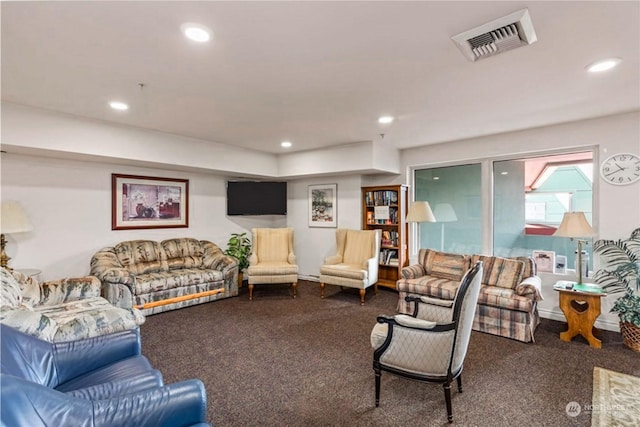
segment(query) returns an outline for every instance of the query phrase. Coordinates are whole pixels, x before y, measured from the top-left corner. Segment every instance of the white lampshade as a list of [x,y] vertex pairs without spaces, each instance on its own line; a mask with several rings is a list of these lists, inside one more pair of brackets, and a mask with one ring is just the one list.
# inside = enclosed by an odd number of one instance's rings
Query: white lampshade
[[435,206],[434,214],[437,219],[437,222],[454,222],[458,220],[455,212],[452,205],[448,203],[440,203]]
[[8,234],[31,231],[33,227],[21,205],[14,201],[8,201],[6,202],[2,202],[1,206],[0,221],[0,229],[3,234]]
[[407,222],[435,222],[436,220],[429,204],[427,201],[416,201],[411,204],[406,219]]
[[589,237],[593,235],[593,230],[586,218],[584,212],[565,212],[561,224],[554,234],[554,236],[563,237],[579,238],[580,237]]

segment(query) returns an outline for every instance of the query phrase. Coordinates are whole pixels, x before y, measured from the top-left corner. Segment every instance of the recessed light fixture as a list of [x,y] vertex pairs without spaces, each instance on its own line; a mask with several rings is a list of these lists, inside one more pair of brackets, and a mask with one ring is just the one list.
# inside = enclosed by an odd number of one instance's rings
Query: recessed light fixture
[[285,141],[281,142],[281,147],[286,148],[290,148],[292,145],[293,144],[289,141]]
[[181,25],[180,28],[184,35],[191,40],[202,43],[208,41],[212,38],[212,34],[211,30],[207,27],[203,25],[189,22]]
[[129,107],[126,103],[118,101],[113,101],[109,102],[109,105],[112,109],[120,111],[125,111],[129,109]]
[[392,122],[393,122],[394,118],[391,116],[382,116],[378,119],[378,123],[383,124],[388,124]]
[[503,171],[502,173],[501,171],[501,175],[508,175],[508,172],[507,171]]
[[437,176],[435,176],[434,175],[433,180],[438,180],[441,178]]
[[617,66],[622,60],[618,58],[609,58],[603,60],[597,61],[587,66],[587,71],[595,73],[609,70]]

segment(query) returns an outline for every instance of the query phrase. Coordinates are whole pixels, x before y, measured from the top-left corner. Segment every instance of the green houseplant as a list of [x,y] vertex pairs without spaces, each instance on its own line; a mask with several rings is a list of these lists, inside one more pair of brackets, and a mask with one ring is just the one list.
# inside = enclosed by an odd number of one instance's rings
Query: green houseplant
[[227,248],[224,253],[237,259],[239,268],[238,273],[238,284],[241,288],[243,279],[243,273],[249,266],[249,256],[251,252],[251,242],[244,232],[242,233],[233,233],[229,239],[227,244]]
[[600,255],[604,267],[598,270],[594,276],[596,283],[600,284],[605,291],[613,294],[620,293],[624,294],[615,301],[611,311],[619,314],[621,334],[626,345],[634,351],[640,351],[640,296],[638,292],[640,288],[640,227],[633,231],[628,239],[622,240],[599,240],[594,243],[594,252]]

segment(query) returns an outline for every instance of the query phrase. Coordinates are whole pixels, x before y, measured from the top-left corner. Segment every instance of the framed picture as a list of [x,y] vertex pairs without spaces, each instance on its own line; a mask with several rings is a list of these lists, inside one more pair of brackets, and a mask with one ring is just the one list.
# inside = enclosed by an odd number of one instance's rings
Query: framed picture
[[554,273],[555,263],[555,251],[546,251],[538,250],[536,251],[532,251],[532,255],[536,264],[538,272],[545,272]]
[[556,256],[554,273],[563,275],[566,274],[567,267],[566,265],[567,261],[567,257],[563,255],[558,255]]
[[337,227],[337,184],[327,184],[323,185],[313,185],[309,186],[308,194],[309,202],[309,227],[324,227],[333,228]]
[[112,230],[133,229],[172,228],[188,228],[188,180],[128,175],[112,174]]

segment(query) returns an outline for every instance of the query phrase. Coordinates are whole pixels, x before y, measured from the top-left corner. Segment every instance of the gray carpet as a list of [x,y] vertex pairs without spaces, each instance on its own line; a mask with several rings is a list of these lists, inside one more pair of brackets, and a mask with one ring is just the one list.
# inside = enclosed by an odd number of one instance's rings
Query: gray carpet
[[[247,287],[243,287],[238,297],[150,316],[141,328],[143,352],[169,383],[199,377],[205,384],[208,396],[208,421],[215,426],[429,426],[447,425],[442,385],[416,382],[383,373],[380,408],[374,407],[374,378],[369,335],[378,314],[394,314],[397,298],[397,292],[381,288],[378,296],[368,291],[365,306],[360,306],[357,292],[327,285],[326,299],[320,299],[318,283],[300,281],[297,300],[292,299],[290,287],[275,285],[256,286],[253,301],[249,301]],[[592,348],[579,336],[570,343],[560,341],[558,335],[565,328],[564,323],[544,320],[536,332],[536,344],[528,344],[473,331],[463,374],[464,393],[460,394],[452,387],[454,425],[466,426],[586,426],[590,425],[593,372],[595,366],[640,376],[640,354],[624,347],[620,334],[603,331],[603,349]],[[565,410],[569,402],[576,402],[584,408],[577,417],[570,417]]]

